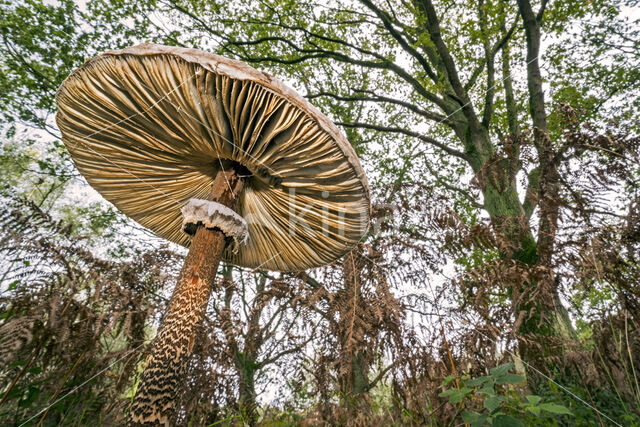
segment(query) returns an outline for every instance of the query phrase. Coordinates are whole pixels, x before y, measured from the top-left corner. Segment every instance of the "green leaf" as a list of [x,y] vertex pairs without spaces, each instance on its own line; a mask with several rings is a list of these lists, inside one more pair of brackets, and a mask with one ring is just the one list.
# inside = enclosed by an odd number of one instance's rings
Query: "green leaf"
[[502,376],[508,372],[514,365],[512,361],[507,363],[503,364],[496,367],[490,370],[491,375],[494,377],[498,377]]
[[490,384],[486,384],[483,388],[477,390],[477,394],[478,393],[489,395],[495,395],[494,384],[492,383],[488,383]]
[[553,414],[573,415],[571,411],[564,406],[552,403],[544,403],[540,405],[539,404],[539,408],[548,412],[555,413]]
[[462,414],[462,418],[465,423],[469,424],[473,423],[478,420],[478,418],[482,415],[479,413],[474,411],[468,412],[470,411],[464,411]]
[[523,423],[517,419],[507,415],[503,414],[499,414],[494,418],[493,423],[493,427],[524,427]]
[[484,426],[488,418],[489,420],[489,415],[487,414],[482,414],[475,422],[470,424],[470,427],[480,427]]
[[458,403],[463,400],[465,396],[462,392],[455,390],[455,392],[450,395],[449,398],[449,403]]
[[490,380],[491,380],[491,376],[481,376],[483,377],[473,378],[475,379],[470,379],[464,382],[465,385],[468,386],[472,387],[479,386],[485,383]]
[[530,406],[526,407],[526,410],[532,413],[537,417],[541,416],[540,415],[541,410],[540,407],[536,406]]
[[537,405],[542,399],[540,396],[534,395],[527,395],[526,398],[529,403],[533,405]]
[[523,382],[525,378],[522,376],[515,374],[508,373],[499,377],[496,381],[497,384],[517,384]]
[[438,395],[441,397],[449,397],[449,403],[457,403],[463,400],[465,396],[472,392],[473,390],[465,387],[460,390],[454,389],[450,389],[443,392]]
[[483,426],[488,418],[488,414],[481,414],[477,412],[473,411],[470,412],[465,410],[462,414],[462,418],[464,422],[472,427],[479,427]]
[[452,389],[448,389],[444,391],[439,394],[439,397],[447,397],[453,394],[458,392],[458,390],[453,388]]
[[448,376],[443,379],[443,385],[447,385],[454,381],[456,377],[454,376]]
[[31,406],[36,400],[40,394],[40,390],[39,388],[30,386],[28,390],[28,392],[25,398],[18,402],[18,406],[25,408],[27,408]]
[[9,399],[14,399],[23,395],[24,391],[24,389],[18,387],[14,387],[8,392],[7,397]]
[[501,402],[505,401],[505,397],[501,396],[489,396],[491,397],[487,397],[484,401],[484,407],[490,412],[494,412],[498,407],[499,409]]

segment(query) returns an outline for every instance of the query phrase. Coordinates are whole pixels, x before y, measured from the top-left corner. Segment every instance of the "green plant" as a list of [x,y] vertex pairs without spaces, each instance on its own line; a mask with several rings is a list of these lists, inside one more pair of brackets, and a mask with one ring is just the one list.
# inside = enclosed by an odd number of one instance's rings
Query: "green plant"
[[526,380],[523,376],[510,372],[514,366],[511,361],[491,369],[489,375],[473,378],[466,376],[459,378],[449,376],[443,379],[442,388],[444,389],[438,396],[448,398],[449,403],[457,405],[456,415],[460,413],[463,421],[473,427],[486,425],[499,426],[523,426],[523,421],[539,424],[554,423],[553,415],[573,415],[566,407],[555,403],[544,402],[542,397],[535,395],[523,395],[516,386]]

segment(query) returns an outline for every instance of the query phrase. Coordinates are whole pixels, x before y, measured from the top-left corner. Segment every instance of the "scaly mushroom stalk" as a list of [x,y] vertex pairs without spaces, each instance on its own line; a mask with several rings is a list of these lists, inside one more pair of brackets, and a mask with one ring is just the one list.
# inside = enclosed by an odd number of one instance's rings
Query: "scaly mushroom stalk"
[[[175,405],[178,399],[179,384],[183,381],[185,369],[194,345],[197,329],[202,322],[211,293],[215,285],[215,276],[229,237],[223,230],[206,228],[202,223],[188,224],[197,228],[169,304],[166,314],[154,343],[152,351],[142,375],[131,409],[129,425],[169,425],[175,414]],[[212,185],[212,191],[209,199],[229,208],[234,209],[243,186],[243,179],[233,166],[228,170],[219,170]]]
[[[269,74],[254,69],[243,63],[193,49],[144,44],[98,55],[73,72],[58,89],[56,121],[72,159],[89,184],[125,214],[159,236],[191,248],[136,394],[130,423],[166,424],[173,421],[180,381],[193,346],[196,329],[201,322],[220,260],[243,267],[282,271],[298,271],[329,264],[343,255],[366,234],[370,216],[370,196],[365,174],[352,147],[335,125],[300,95]],[[235,239],[233,250],[224,244],[229,237]]]

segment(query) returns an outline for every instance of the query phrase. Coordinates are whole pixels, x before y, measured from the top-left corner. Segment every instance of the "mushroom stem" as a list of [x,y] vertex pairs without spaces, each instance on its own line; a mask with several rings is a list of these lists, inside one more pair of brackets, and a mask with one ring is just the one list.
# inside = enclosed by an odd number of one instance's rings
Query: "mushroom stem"
[[[140,425],[170,425],[174,420],[179,391],[193,347],[197,331],[205,315],[206,307],[215,284],[215,276],[227,241],[224,234],[216,229],[210,229],[200,226],[195,233],[167,310],[154,343],[152,351],[142,375],[139,386],[134,398],[128,424],[133,426]],[[243,188],[243,178],[231,167],[216,174],[209,199],[234,209],[238,195]]]

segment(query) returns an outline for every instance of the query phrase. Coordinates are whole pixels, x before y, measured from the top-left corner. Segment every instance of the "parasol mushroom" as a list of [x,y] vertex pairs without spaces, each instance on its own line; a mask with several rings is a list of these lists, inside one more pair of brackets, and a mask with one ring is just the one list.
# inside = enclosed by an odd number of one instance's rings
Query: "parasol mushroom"
[[73,160],[88,182],[118,209],[159,236],[190,248],[145,368],[131,410],[131,423],[168,424],[174,415],[177,390],[194,343],[195,331],[203,318],[220,260],[244,267],[294,272],[328,264],[344,254],[365,234],[370,218],[370,197],[365,175],[354,150],[334,124],[303,98],[269,74],[256,70],[243,63],[193,49],[144,44],[98,55],[73,72],[58,89],[56,121]]

